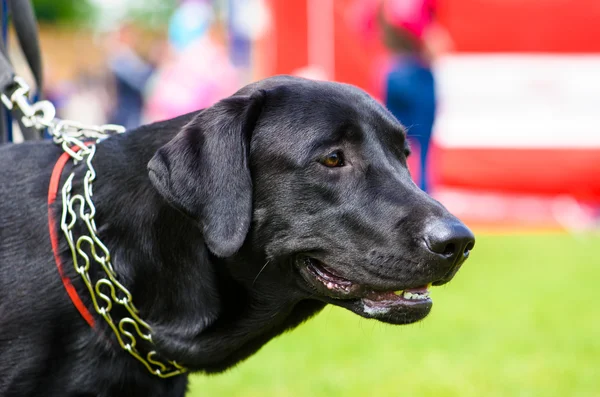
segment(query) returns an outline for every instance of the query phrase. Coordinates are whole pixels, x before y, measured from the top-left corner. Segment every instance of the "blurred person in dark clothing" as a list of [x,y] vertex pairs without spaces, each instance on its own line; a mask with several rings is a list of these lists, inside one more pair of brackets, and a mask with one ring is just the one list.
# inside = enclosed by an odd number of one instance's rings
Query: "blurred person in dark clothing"
[[[419,156],[420,172],[418,184],[422,190],[429,192],[428,168],[429,152],[436,112],[436,98],[435,79],[431,64],[435,56],[432,44],[436,5],[434,0],[384,0],[379,11],[379,23],[382,28],[384,41],[392,54],[385,82],[385,91],[384,100],[387,107],[407,128],[409,137],[417,141],[419,146]],[[438,29],[437,35],[444,34]]]
[[358,29],[364,38],[379,36],[389,51],[384,63],[378,66],[379,84],[383,84],[382,100],[390,111],[406,126],[409,138],[418,143],[420,170],[418,184],[422,190],[429,192],[428,169],[429,151],[436,111],[436,100],[435,77],[432,70],[432,63],[436,56],[450,47],[450,38],[444,29],[435,23],[436,4],[434,0],[357,0],[354,21],[358,21]]
[[141,124],[142,111],[144,107],[144,92],[148,81],[153,72],[153,67],[143,59],[135,50],[136,33],[133,26],[125,24],[119,28],[110,42],[108,50],[109,58],[108,65],[110,73],[114,79],[115,93],[115,104],[108,116],[108,122],[125,126],[128,130],[137,127]]

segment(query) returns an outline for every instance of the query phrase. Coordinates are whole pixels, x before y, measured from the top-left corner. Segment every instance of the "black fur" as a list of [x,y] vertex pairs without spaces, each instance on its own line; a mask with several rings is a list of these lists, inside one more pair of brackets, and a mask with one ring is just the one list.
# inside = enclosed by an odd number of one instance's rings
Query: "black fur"
[[[414,287],[436,281],[441,284],[453,276],[463,260],[449,261],[427,249],[428,231],[435,222],[458,224],[456,219],[412,183],[406,166],[404,133],[400,124],[382,107],[363,92],[351,86],[286,77],[276,77],[252,84],[208,109],[137,129],[98,143],[94,165],[97,172],[93,198],[97,209],[96,221],[101,239],[109,247],[120,280],[131,292],[143,318],[151,325],[158,352],[185,365],[193,371],[220,372],[247,358],[275,336],[302,323],[331,302],[363,315],[394,323],[414,322],[428,313],[394,312],[382,317],[362,312],[356,301],[332,299],[308,282],[301,271],[305,255],[320,260],[342,276],[378,290]],[[50,173],[62,150],[50,142],[0,146],[0,396],[128,396],[184,396],[188,376],[163,379],[152,376],[143,366],[115,344],[111,334],[99,316],[100,334],[90,328],[71,303],[58,275],[49,240],[46,205]],[[69,249],[59,230],[61,253],[67,272],[89,308],[90,300],[72,266]],[[333,149],[345,150],[347,167],[327,168],[317,161]],[[61,180],[75,170],[74,191],[81,190],[83,166],[69,163]],[[55,209],[60,212],[60,196]]]

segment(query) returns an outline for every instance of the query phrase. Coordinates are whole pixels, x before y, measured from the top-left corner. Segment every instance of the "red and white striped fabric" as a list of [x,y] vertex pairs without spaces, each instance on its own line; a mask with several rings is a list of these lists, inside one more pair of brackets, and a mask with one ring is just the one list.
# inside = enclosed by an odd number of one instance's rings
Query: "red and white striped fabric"
[[[494,1],[470,0],[439,0],[437,12],[443,25],[447,27],[454,43],[454,53],[437,61],[436,68],[439,84],[439,116],[435,126],[431,171],[436,195],[460,216],[482,222],[523,222],[538,225],[558,223],[569,226],[585,223],[600,204],[600,31],[600,2],[596,0],[555,0],[548,2],[533,0]],[[328,78],[361,86],[377,96],[379,88],[373,86],[374,71],[384,51],[381,42],[361,28],[373,29],[375,21],[369,18],[369,24],[360,23],[358,4],[370,2],[363,0],[334,0],[335,8],[319,6],[319,11],[330,16],[313,18],[308,3],[318,4],[316,0],[268,0],[274,15],[274,31],[269,40],[256,46],[272,67],[264,70],[265,74],[286,73],[310,65],[333,71],[326,73]],[[309,48],[326,48],[322,43],[327,43],[327,51],[313,51]],[[293,17],[307,14],[307,19]]]

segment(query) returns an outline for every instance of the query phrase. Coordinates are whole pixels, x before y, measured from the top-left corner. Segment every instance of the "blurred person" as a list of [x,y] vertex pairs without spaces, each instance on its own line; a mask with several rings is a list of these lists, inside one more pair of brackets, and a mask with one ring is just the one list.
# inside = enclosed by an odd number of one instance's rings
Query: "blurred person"
[[418,185],[423,191],[429,192],[428,173],[428,157],[436,110],[436,102],[435,81],[425,43],[424,31],[431,22],[434,11],[433,0],[384,0],[380,11],[379,20],[383,30],[384,42],[392,53],[391,63],[384,84],[384,102],[387,107],[407,128],[408,136],[418,142],[419,148],[419,176]]
[[384,61],[377,63],[377,82],[382,86],[381,99],[389,110],[406,126],[409,138],[418,143],[420,168],[418,184],[422,190],[429,192],[428,169],[429,151],[437,105],[436,100],[435,79],[432,69],[432,64],[436,57],[450,48],[451,40],[445,29],[435,22],[436,0],[361,0],[355,3],[352,17],[359,33],[366,40],[381,39],[389,52]]
[[234,93],[241,84],[239,73],[230,61],[226,47],[218,41],[213,8],[208,0],[183,0],[172,16],[169,25],[168,36],[171,53],[159,67],[148,88],[145,115],[146,121],[155,121],[167,119],[193,111],[211,106],[219,100]]
[[108,123],[122,125],[129,129],[137,127],[141,124],[142,116],[142,111],[144,107],[144,94],[147,83],[153,72],[154,68],[139,55],[136,50],[136,43],[137,35],[134,27],[129,24],[122,24],[109,40],[108,49],[108,68],[114,80],[115,96],[116,101],[108,116]]

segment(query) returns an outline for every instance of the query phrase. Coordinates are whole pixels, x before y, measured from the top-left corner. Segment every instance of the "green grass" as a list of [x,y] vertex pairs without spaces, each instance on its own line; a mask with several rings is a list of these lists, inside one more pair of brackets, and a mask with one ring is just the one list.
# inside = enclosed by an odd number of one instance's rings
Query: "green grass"
[[417,324],[406,326],[392,326],[361,318],[342,309],[329,306],[313,320],[274,340],[244,363],[220,376],[192,376],[190,396],[266,397],[307,396],[356,396],[481,397],[600,396],[600,292],[597,286],[600,276],[600,235],[536,235],[489,236],[479,236],[471,258],[450,284],[433,289],[434,308],[428,318]]

